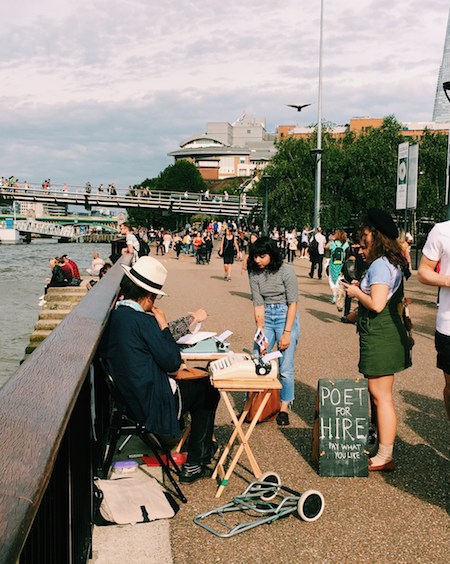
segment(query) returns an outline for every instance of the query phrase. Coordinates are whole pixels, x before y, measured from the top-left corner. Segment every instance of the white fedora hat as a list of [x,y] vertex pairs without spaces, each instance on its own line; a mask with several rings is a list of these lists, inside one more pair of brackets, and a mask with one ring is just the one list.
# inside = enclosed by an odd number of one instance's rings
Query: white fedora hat
[[152,293],[166,296],[167,294],[161,290],[167,277],[167,271],[163,265],[157,260],[148,256],[143,256],[137,260],[135,264],[131,267],[125,265],[121,265],[124,270],[126,275],[138,286]]

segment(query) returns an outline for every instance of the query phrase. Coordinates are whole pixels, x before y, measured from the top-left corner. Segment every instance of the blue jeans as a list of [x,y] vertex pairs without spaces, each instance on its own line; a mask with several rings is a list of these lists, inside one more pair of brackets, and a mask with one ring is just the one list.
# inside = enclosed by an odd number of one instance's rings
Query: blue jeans
[[[280,398],[282,402],[292,402],[294,399],[294,357],[300,330],[298,310],[296,316],[290,335],[290,343],[289,347],[281,352],[282,356],[279,360],[279,366],[280,380],[282,387],[280,394]],[[288,304],[274,304],[270,305],[265,305],[265,310],[264,333],[269,343],[268,348],[269,353],[275,344],[279,341],[284,331],[285,327],[288,308]],[[258,344],[254,343],[254,353],[259,354]]]

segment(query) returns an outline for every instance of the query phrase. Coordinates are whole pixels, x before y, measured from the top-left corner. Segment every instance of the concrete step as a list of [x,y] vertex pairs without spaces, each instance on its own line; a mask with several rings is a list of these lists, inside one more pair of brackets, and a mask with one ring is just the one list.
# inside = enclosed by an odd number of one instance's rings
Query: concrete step
[[42,313],[43,312],[52,311],[67,310],[71,311],[79,302],[78,301],[72,302],[68,302],[56,301],[56,302],[52,300],[52,301],[47,302],[43,307]]
[[53,309],[47,308],[43,309],[39,315],[39,320],[48,320],[52,319],[54,320],[58,319],[61,320],[73,310],[69,307],[63,308],[61,303],[59,303],[57,308]]
[[38,331],[43,330],[47,330],[52,331],[62,320],[62,318],[52,318],[48,319],[40,319],[35,325],[35,330]]
[[55,294],[61,294],[59,293],[66,294],[64,293],[71,294],[83,294],[83,295],[87,293],[87,289],[85,287],[81,286],[65,286],[61,287],[52,287],[48,288],[47,293],[47,295],[51,296]]
[[42,341],[38,342],[37,341],[32,343],[31,343],[26,347],[25,352],[25,358],[31,354],[39,345]]
[[25,354],[21,361],[20,360],[20,365],[30,356],[31,352],[26,354]]
[[25,355],[21,362],[25,360],[53,330],[72,310],[81,300],[87,292],[86,286],[72,287],[49,288],[45,298],[46,302],[43,307],[39,315],[39,319],[35,326],[35,330],[30,337],[30,342],[25,351]]
[[30,337],[30,345],[33,343],[38,343],[38,344],[44,340],[51,332],[51,330],[45,330],[41,329],[43,330],[37,330],[32,333]]
[[[81,292],[70,292],[58,291],[60,292],[48,293],[44,299],[48,302],[74,302],[78,303],[83,298],[87,291]],[[63,289],[57,289],[60,290],[65,290]]]

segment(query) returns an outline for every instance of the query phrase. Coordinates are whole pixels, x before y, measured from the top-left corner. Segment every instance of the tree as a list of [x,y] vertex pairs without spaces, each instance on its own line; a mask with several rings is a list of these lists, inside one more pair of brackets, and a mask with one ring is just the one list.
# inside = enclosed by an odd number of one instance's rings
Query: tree
[[[206,185],[200,173],[195,165],[186,160],[180,160],[169,166],[164,169],[157,178],[147,179],[140,184],[134,186],[135,188],[144,187],[148,187],[152,191],[156,191],[199,192],[206,189]],[[162,226],[172,230],[178,228],[183,217],[168,210],[146,209],[127,208],[128,217],[131,223],[135,226],[153,227],[158,228]]]
[[392,115],[385,118],[381,127],[372,129],[360,135],[345,147],[345,168],[342,198],[350,204],[352,216],[358,216],[370,207],[382,208],[391,213],[395,213],[395,205],[397,178],[397,165],[398,145],[405,141],[400,133],[401,125]]
[[[314,162],[310,154],[311,144],[310,140],[287,138],[276,144],[278,151],[264,171],[264,173],[271,176],[268,188],[269,198],[268,202],[269,216],[269,224],[273,226],[288,227],[303,224],[311,223],[314,198]],[[265,199],[266,180],[257,183],[251,193]]]
[[427,218],[431,219],[433,223],[445,220],[446,213],[445,206],[445,180],[447,156],[448,136],[435,132],[425,130],[424,135],[421,141],[419,151],[418,201],[417,216],[420,218]]
[[189,161],[185,160],[177,160],[174,165],[169,165],[165,170],[160,173],[156,183],[156,189],[165,191],[190,192],[198,192],[206,190],[206,185],[197,167]]
[[[405,140],[400,134],[401,124],[392,116],[386,116],[381,127],[371,129],[357,136],[353,132],[340,139],[333,139],[332,134],[332,124],[324,122],[322,134],[321,224],[325,228],[351,227],[368,207],[379,207],[394,213],[395,205],[398,145]],[[315,175],[315,157],[311,156],[310,150],[317,146],[317,127],[316,132],[308,139],[298,139],[288,138],[277,144],[278,151],[265,171],[272,176],[269,193],[269,224],[285,227],[311,225],[313,219]],[[261,182],[256,190],[259,196],[265,197],[265,188]]]

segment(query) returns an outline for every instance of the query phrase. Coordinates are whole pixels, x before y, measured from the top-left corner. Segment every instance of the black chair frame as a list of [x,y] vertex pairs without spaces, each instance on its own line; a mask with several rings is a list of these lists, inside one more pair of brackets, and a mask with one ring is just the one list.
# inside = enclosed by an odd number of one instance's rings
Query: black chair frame
[[[180,475],[181,471],[172,456],[169,449],[160,438],[157,434],[149,432],[137,419],[131,409],[126,402],[105,365],[103,359],[100,359],[100,363],[104,371],[113,405],[113,411],[109,431],[109,444],[107,452],[102,465],[103,477],[107,477],[117,445],[118,441],[121,436],[128,436],[119,448],[119,453],[131,436],[138,436],[151,451],[158,461],[164,473],[168,478],[176,492],[176,496],[184,503],[187,503],[187,499],[182,492],[174,477]],[[162,450],[166,456],[166,463],[157,450]]]

